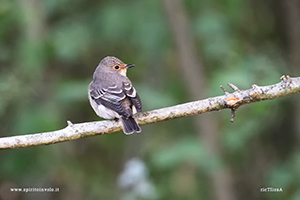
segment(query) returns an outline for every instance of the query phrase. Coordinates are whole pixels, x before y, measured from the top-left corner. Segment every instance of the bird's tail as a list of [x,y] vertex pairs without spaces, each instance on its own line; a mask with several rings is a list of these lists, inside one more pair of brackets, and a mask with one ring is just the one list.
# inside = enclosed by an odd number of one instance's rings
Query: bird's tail
[[141,132],[141,128],[140,127],[132,116],[131,116],[127,118],[122,116],[121,119],[123,128],[123,132],[127,135],[133,134],[135,132],[139,133]]

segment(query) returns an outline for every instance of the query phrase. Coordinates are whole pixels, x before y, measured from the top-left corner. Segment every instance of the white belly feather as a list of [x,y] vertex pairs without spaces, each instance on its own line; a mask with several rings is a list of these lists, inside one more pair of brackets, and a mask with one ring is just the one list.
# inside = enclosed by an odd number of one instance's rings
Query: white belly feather
[[108,119],[119,118],[119,114],[114,111],[109,109],[102,105],[98,105],[97,108],[98,108],[97,111],[99,111],[95,113],[98,113],[96,114],[103,118]]

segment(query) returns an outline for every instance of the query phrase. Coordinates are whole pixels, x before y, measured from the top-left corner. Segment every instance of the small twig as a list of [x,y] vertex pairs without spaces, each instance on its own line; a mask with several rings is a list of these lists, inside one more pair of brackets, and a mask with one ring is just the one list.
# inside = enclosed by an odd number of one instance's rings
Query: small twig
[[235,91],[235,92],[240,91],[238,87],[233,84],[229,83],[227,85]]
[[[234,123],[234,119],[236,115],[236,111],[239,106],[237,103],[241,101],[242,101],[242,99],[235,96],[230,95],[230,93],[226,91],[224,87],[222,85],[220,86],[223,91],[224,91],[225,95],[226,97],[227,95],[226,101],[225,101],[227,106],[231,109],[231,115],[230,122]],[[240,91],[238,87],[233,84],[230,83],[226,84],[236,92],[239,92]]]
[[230,122],[233,123],[234,121],[234,119],[236,115],[236,109],[232,108],[231,111],[231,117]]
[[73,126],[73,123],[71,121],[67,121],[68,126]]
[[220,87],[226,95],[230,93],[228,92],[227,92],[225,88],[221,85],[220,86]]

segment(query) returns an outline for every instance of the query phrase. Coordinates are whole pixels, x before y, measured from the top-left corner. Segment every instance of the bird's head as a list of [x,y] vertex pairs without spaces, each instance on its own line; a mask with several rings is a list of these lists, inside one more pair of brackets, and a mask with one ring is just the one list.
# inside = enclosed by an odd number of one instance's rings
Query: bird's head
[[136,65],[132,64],[126,64],[124,63],[119,59],[115,57],[110,56],[106,56],[103,60],[102,59],[97,69],[98,71],[98,69],[102,72],[116,72],[124,76],[126,76],[127,69]]

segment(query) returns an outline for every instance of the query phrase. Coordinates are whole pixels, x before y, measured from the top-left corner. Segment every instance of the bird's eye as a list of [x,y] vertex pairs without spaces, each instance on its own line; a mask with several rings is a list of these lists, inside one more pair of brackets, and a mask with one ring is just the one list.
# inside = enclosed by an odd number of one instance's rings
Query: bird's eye
[[118,69],[119,69],[119,66],[117,65],[113,68]]

